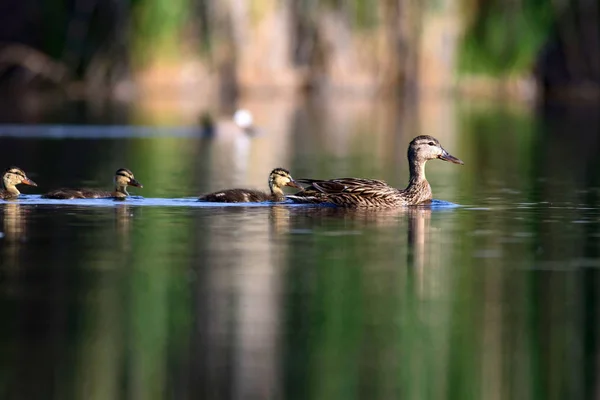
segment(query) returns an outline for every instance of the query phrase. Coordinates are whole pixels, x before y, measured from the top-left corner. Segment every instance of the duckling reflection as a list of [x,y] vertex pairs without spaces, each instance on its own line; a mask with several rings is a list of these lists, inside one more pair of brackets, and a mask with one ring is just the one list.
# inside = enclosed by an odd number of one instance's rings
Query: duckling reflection
[[17,202],[11,202],[2,205],[3,213],[2,212],[3,219],[2,223],[3,231],[0,239],[0,243],[4,242],[4,246],[1,246],[2,252],[0,255],[0,265],[18,265],[20,251],[27,238],[27,219],[28,209]]
[[131,235],[132,223],[134,216],[135,208],[130,206],[126,204],[120,204],[119,206],[115,207],[114,212],[115,229],[120,239],[119,243],[122,250],[130,250],[131,246]]
[[19,204],[20,203],[12,202],[11,203],[3,204],[3,231],[4,237],[8,240],[20,240],[24,238],[26,233],[26,216],[28,211]]
[[205,255],[194,271],[199,275],[194,286],[196,328],[191,353],[192,367],[205,381],[200,383],[204,390],[213,391],[230,380],[229,372],[223,373],[225,368],[236,377],[236,398],[282,398],[277,382],[281,373],[280,362],[280,346],[274,345],[282,335],[281,309],[283,302],[283,278],[285,274],[286,246],[272,240],[269,219],[265,218],[265,207],[221,207],[201,219],[202,231],[210,233],[199,236],[198,249]]
[[269,215],[271,232],[278,235],[282,234],[286,234],[290,232],[290,224],[291,220],[290,215],[290,208],[283,205],[275,205],[270,208],[270,213]]
[[63,188],[51,191],[41,196],[42,198],[53,199],[74,199],[107,198],[124,199],[130,194],[126,191],[128,186],[143,188],[142,184],[136,180],[133,174],[130,170],[123,168],[116,171],[113,181],[116,189],[112,192],[94,189],[75,189]]

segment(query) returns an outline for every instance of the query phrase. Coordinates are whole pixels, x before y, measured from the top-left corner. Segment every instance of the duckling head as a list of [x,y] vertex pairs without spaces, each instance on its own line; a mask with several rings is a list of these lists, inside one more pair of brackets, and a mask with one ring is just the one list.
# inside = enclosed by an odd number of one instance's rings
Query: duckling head
[[423,163],[431,159],[439,159],[457,164],[464,164],[464,162],[448,153],[441,145],[438,140],[431,136],[423,135],[414,138],[409,145],[408,154],[409,161],[415,161],[418,163]]
[[143,188],[143,185],[135,179],[133,174],[130,170],[123,168],[116,171],[114,179],[115,187],[117,197],[125,197],[129,195],[126,189],[127,186],[131,186]]
[[269,178],[269,186],[272,192],[283,196],[282,187],[287,186],[302,189],[302,186],[297,183],[292,177],[289,171],[283,168],[276,168],[270,173]]
[[17,167],[9,167],[5,172],[2,179],[4,187],[6,190],[17,195],[21,193],[16,189],[16,185],[23,184],[33,186],[37,186],[37,184],[27,177],[24,171]]

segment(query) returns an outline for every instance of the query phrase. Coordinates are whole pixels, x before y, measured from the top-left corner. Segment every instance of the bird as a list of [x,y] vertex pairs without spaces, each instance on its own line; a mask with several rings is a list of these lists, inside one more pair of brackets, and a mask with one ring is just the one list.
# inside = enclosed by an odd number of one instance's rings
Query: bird
[[255,133],[255,130],[252,113],[246,109],[239,109],[234,113],[233,120],[236,125],[246,133],[251,135]]
[[35,182],[28,178],[23,170],[17,167],[9,167],[4,173],[2,177],[2,181],[3,187],[0,191],[0,199],[4,200],[13,199],[17,198],[20,194],[19,190],[16,187],[16,185],[23,184],[33,186],[38,186]]
[[199,201],[229,203],[252,202],[279,202],[285,200],[284,193],[282,187],[287,186],[303,189],[292,177],[289,171],[283,168],[276,168],[270,173],[268,182],[271,193],[248,189],[229,189],[203,195],[199,197]]
[[309,179],[297,179],[297,182],[309,185],[297,194],[285,196],[296,203],[323,204],[332,204],[339,207],[356,208],[391,208],[416,205],[432,200],[432,191],[430,185],[425,176],[425,165],[428,160],[439,159],[457,164],[465,164],[461,160],[449,154],[433,136],[423,135],[414,138],[410,143],[408,149],[408,158],[410,173],[408,186],[404,189],[393,188],[382,180],[355,178],[340,178],[327,180]]
[[254,124],[254,119],[252,113],[246,109],[239,109],[234,112],[233,117],[221,120],[215,120],[210,113],[206,112],[202,113],[199,119],[200,131],[204,137],[211,138],[216,137],[228,139],[234,138],[242,133],[248,136],[254,136],[258,131]]
[[82,189],[77,189],[63,188],[51,191],[41,196],[42,198],[49,199],[79,199],[102,198],[106,198],[125,199],[129,194],[127,191],[127,186],[131,186],[143,188],[143,185],[135,179],[133,174],[129,169],[121,168],[116,171],[114,178],[115,189],[113,192],[101,190],[84,188]]

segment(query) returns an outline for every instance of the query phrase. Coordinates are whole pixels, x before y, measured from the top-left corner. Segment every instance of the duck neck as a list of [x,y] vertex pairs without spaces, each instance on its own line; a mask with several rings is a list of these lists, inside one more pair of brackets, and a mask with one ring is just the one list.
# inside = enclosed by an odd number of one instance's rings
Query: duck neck
[[5,178],[2,182],[3,184],[3,188],[12,195],[17,196],[20,194],[19,190],[17,189],[15,185],[11,183]]
[[425,172],[425,167],[426,161],[412,160],[409,159],[410,175],[409,184],[418,184],[423,182],[427,182]]
[[122,186],[118,185],[115,187],[115,191],[114,196],[118,198],[124,198],[128,196],[129,196],[129,194],[126,189],[126,186]]
[[284,197],[284,193],[282,189],[279,186],[275,185],[270,181],[269,184],[270,189],[272,197],[276,198],[274,199],[282,200]]
[[430,185],[425,176],[425,161],[411,160],[409,158],[410,172],[410,177],[408,186],[403,192],[410,200],[411,204],[417,204],[431,199],[432,194]]

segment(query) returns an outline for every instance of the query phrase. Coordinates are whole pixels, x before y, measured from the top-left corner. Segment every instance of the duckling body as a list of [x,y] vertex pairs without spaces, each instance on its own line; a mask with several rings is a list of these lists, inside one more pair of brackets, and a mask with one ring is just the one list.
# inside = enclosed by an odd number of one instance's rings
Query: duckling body
[[77,189],[63,188],[54,190],[43,195],[42,198],[53,199],[87,199],[108,198],[125,199],[129,194],[127,191],[127,186],[133,186],[143,188],[142,184],[135,180],[133,173],[130,170],[123,168],[117,170],[114,177],[115,189],[113,192],[103,190],[91,189]]
[[251,202],[284,201],[284,195],[279,196],[274,194],[271,194],[256,190],[236,188],[238,189],[230,189],[218,192],[207,194],[200,197],[199,200],[203,201],[212,202],[240,203],[241,202]]
[[8,200],[17,198],[20,194],[19,190],[16,187],[17,185],[22,184],[33,186],[37,186],[37,184],[28,178],[23,170],[19,168],[15,167],[9,167],[4,173],[2,177],[2,182],[3,186],[0,192],[0,199],[4,200]]
[[285,200],[285,196],[282,187],[287,186],[301,188],[291,176],[289,172],[282,168],[276,168],[269,174],[269,181],[270,193],[249,189],[232,189],[224,190],[200,196],[198,200],[209,202],[237,203],[244,202],[277,202]]
[[42,194],[42,198],[53,199],[83,199],[102,198],[106,198],[117,197],[114,192],[97,190],[93,189],[78,189],[60,188],[47,193],[43,195]]
[[430,136],[425,135],[414,138],[411,142],[408,149],[408,156],[410,171],[409,185],[404,189],[393,188],[382,180],[354,178],[340,178],[328,180],[306,179],[298,179],[298,182],[309,184],[303,191],[286,197],[297,203],[322,204],[333,204],[340,207],[359,208],[390,208],[422,204],[432,199],[432,191],[430,185],[425,176],[425,165],[428,160],[436,158],[458,164],[464,164],[461,160],[451,155],[442,148],[438,140]]

